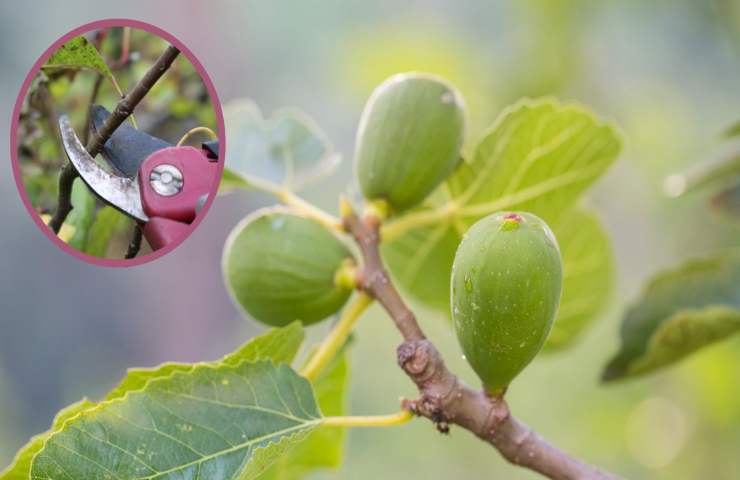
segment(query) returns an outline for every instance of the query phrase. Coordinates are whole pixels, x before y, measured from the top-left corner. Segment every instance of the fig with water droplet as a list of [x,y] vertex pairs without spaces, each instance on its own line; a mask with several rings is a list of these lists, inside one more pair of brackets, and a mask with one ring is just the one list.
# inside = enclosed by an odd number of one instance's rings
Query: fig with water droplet
[[353,262],[353,258],[347,247],[335,234],[313,219],[306,218],[289,209],[279,207],[263,209],[249,216],[234,228],[226,242],[223,260],[223,269],[227,286],[234,300],[256,320],[272,326],[284,326],[298,319],[307,326],[335,314],[344,304],[352,292],[351,282],[343,281]]
[[531,361],[541,349],[550,331],[560,300],[562,285],[562,262],[556,239],[545,221],[530,213],[497,213],[480,220],[470,228],[457,249],[452,271],[451,284],[452,315],[458,339],[467,360],[482,381],[484,389],[490,396],[502,396],[509,384]]
[[436,76],[420,73],[405,73],[392,76],[375,89],[365,107],[361,118],[356,142],[355,167],[363,195],[369,200],[386,200],[395,211],[401,211],[417,205],[439,185],[458,166],[464,134],[464,110],[462,98],[455,88]]

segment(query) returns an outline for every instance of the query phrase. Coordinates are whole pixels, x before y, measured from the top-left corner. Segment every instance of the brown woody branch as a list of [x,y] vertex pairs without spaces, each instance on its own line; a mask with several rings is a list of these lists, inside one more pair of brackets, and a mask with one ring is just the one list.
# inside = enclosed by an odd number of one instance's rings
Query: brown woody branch
[[[87,143],[86,150],[94,157],[101,151],[103,146],[115,130],[132,114],[134,109],[159,79],[169,68],[180,52],[175,46],[169,46],[131,91],[120,100],[111,115]],[[73,207],[71,201],[72,186],[75,179],[78,175],[76,170],[71,163],[67,163],[61,171],[59,181],[58,208],[49,222],[49,227],[57,234]]]
[[474,390],[465,385],[446,367],[440,354],[432,342],[426,339],[413,313],[405,303],[389,277],[380,255],[379,220],[373,216],[359,217],[353,212],[344,217],[344,227],[353,237],[359,246],[364,258],[364,265],[359,278],[360,288],[373,297],[383,306],[403,336],[404,341],[397,349],[398,364],[416,384],[421,395],[418,399],[405,402],[405,407],[420,416],[426,417],[433,421],[440,432],[447,433],[450,424],[455,424],[473,433],[496,448],[504,458],[513,464],[530,469],[554,480],[594,479],[601,480],[613,480],[619,477],[601,471],[576,459],[552,446],[536,433],[512,417],[505,399],[488,397],[482,390]]
[[135,223],[131,240],[128,246],[124,259],[131,259],[135,258],[138,254],[141,248],[143,235],[143,231],[141,227],[138,223]]

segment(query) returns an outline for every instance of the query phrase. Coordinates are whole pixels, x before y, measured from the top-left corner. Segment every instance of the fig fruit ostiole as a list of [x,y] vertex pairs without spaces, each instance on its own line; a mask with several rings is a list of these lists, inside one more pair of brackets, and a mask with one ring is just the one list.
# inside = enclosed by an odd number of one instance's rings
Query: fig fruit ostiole
[[227,239],[223,260],[223,269],[228,288],[234,300],[256,320],[271,326],[284,326],[296,320],[300,321],[305,325],[313,324],[334,314],[345,304],[352,291],[351,281],[347,281],[348,270],[352,270],[354,260],[348,248],[335,234],[319,223],[284,207],[273,207],[260,210],[249,216],[236,226]]
[[355,155],[355,169],[362,192],[365,198],[371,201],[385,200],[395,212],[405,210],[417,205],[451,174],[459,162],[464,133],[464,108],[462,98],[455,88],[439,77],[428,74],[412,72],[394,75],[385,81],[373,92],[364,109],[358,130]]
[[457,250],[452,270],[451,285],[452,315],[458,339],[467,360],[483,383],[484,390],[491,396],[501,396],[514,378],[527,366],[540,350],[549,333],[559,305],[562,286],[562,262],[556,239],[544,221],[529,212],[496,213],[478,221],[465,235]]

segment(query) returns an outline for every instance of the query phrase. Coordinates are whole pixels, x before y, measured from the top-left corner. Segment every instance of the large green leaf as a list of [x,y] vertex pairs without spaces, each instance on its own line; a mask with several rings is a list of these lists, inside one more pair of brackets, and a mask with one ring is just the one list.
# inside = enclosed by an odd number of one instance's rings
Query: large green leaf
[[43,447],[46,440],[55,432],[61,429],[65,422],[74,417],[83,411],[91,408],[95,404],[85,399],[82,400],[63,409],[58,413],[53,422],[51,429],[32,438],[17,454],[12,464],[0,474],[0,480],[29,480],[31,466],[33,458]]
[[339,157],[324,134],[309,117],[297,110],[291,109],[281,110],[268,119],[264,118],[258,107],[250,100],[242,99],[230,102],[224,109],[225,113],[226,134],[229,139],[229,168],[225,169],[222,191],[238,188],[249,188],[255,179],[266,179],[295,191],[317,178],[327,175],[338,165]]
[[605,308],[611,297],[614,280],[614,260],[610,241],[595,213],[578,209],[573,209],[563,216],[556,226],[555,232],[560,248],[563,261],[563,292],[557,316],[545,346],[546,349],[555,350],[569,346],[576,341],[586,328]]
[[237,365],[199,365],[187,372],[174,372],[172,376],[150,380],[142,390],[128,393],[124,397],[103,403],[66,422],[63,428],[51,436],[33,460],[30,476],[35,479],[163,479],[202,478],[220,480],[254,478],[288,449],[290,443],[302,439],[322,421],[310,383],[284,364],[276,366],[270,361],[244,362]]
[[[471,161],[462,164],[444,186],[427,203],[426,207],[418,209],[388,225],[384,231],[391,239],[383,248],[383,253],[392,273],[406,291],[429,306],[449,312],[449,276],[456,249],[468,227],[480,218],[502,210],[527,210],[545,219],[555,231],[564,230],[558,223],[581,213],[568,214],[584,191],[606,171],[619,154],[621,142],[614,128],[600,121],[590,112],[579,106],[561,104],[550,99],[522,101],[504,112],[480,142]],[[570,301],[565,305],[583,312],[567,320],[573,332],[577,324],[584,325],[587,316],[601,308],[603,301],[595,296],[579,307]],[[600,228],[594,225],[595,220],[586,220],[588,227],[596,243],[594,249],[599,251],[606,247]],[[607,278],[604,272],[592,272],[592,278]],[[557,333],[553,345],[567,341]],[[580,236],[572,236],[575,243],[582,240]]]
[[504,113],[478,144],[471,165],[473,175],[468,175],[459,185],[454,199],[460,216],[473,223],[477,218],[502,210],[522,210],[534,213],[549,222],[558,219],[561,213],[573,204],[588,187],[607,170],[619,154],[621,142],[613,127],[600,121],[589,111],[579,106],[559,103],[549,99],[520,101]]
[[[244,361],[271,360],[275,363],[291,363],[295,357],[304,339],[304,332],[300,322],[294,322],[285,327],[273,329],[259,336],[255,337],[238,349],[219,360],[207,364],[214,365],[235,365]],[[142,389],[150,380],[169,376],[176,372],[183,372],[192,370],[198,365],[169,362],[154,368],[138,368],[130,369],[123,381],[107,395],[105,400],[111,400],[122,397],[128,392]]]
[[674,363],[701,348],[724,339],[740,330],[740,252],[724,252],[704,259],[692,260],[676,269],[660,274],[649,283],[640,299],[626,312],[621,329],[621,349],[609,363],[602,375],[603,380],[610,381],[631,377],[650,372]]
[[[217,366],[221,364],[234,366],[243,361],[271,360],[275,363],[288,363],[292,362],[300,347],[304,337],[303,328],[299,322],[295,322],[285,327],[274,329],[253,338],[237,350],[217,361],[205,365]],[[33,438],[19,451],[13,464],[0,475],[0,480],[28,480],[32,458],[42,447],[47,438],[55,431],[60,429],[65,421],[82,412],[97,405],[87,400],[83,400],[59,412],[50,430]],[[126,393],[143,389],[150,380],[168,377],[177,372],[189,372],[196,366],[191,364],[167,363],[158,367],[150,368],[131,369],[121,383],[106,396],[105,400],[115,400],[123,397]]]
[[[298,444],[288,453],[277,460],[259,479],[264,480],[297,480],[314,470],[325,468],[335,468],[339,466],[342,458],[345,434],[346,429],[338,427],[328,427],[320,426],[310,433],[302,442]],[[346,396],[349,370],[346,356],[343,352],[321,373],[314,383],[314,388],[321,411],[324,416],[341,416],[345,414]]]
[[72,236],[67,243],[78,250],[84,251],[87,244],[89,231],[93,224],[95,217],[95,211],[96,201],[94,196],[81,179],[76,179],[73,184],[71,199],[73,209],[65,221],[67,225],[74,227]]

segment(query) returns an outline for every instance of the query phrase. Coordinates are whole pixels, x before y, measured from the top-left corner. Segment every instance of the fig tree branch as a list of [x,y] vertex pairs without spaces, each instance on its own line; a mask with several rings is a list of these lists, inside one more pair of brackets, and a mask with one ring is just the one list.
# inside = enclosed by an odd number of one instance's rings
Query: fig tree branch
[[377,300],[385,309],[404,338],[404,342],[397,348],[397,357],[399,365],[417,386],[420,395],[418,399],[404,402],[404,406],[415,414],[432,420],[440,432],[448,433],[450,423],[457,425],[473,433],[496,448],[505,459],[513,464],[530,469],[554,480],[572,480],[576,479],[613,480],[617,477],[586,464],[551,445],[536,433],[512,417],[505,399],[488,397],[482,390],[475,390],[465,385],[448,369],[434,344],[426,338],[418,323],[414,314],[405,303],[390,279],[380,255],[380,221],[374,216],[359,217],[354,211],[343,214],[344,227],[357,243],[363,255],[364,263],[358,282],[361,290]]
[[[170,45],[129,93],[124,96],[118,103],[115,109],[102,126],[90,139],[85,147],[93,158],[100,152],[103,146],[112,134],[133,112],[135,108],[159,79],[169,68],[180,52],[176,47]],[[59,184],[58,205],[55,213],[49,222],[49,227],[57,234],[73,207],[71,201],[71,196],[73,183],[78,174],[73,165],[67,162],[60,173]]]

